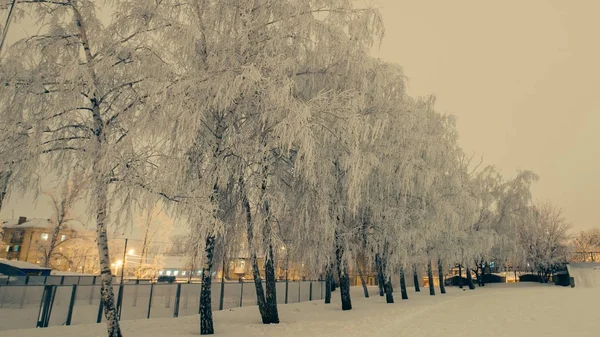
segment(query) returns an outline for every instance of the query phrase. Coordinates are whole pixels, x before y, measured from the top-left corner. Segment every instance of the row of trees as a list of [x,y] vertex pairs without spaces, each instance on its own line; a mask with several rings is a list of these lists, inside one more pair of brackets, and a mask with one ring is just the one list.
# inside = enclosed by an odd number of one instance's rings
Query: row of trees
[[[244,253],[251,257],[259,311],[264,324],[278,323],[274,262],[281,246],[306,265],[311,276],[338,280],[343,311],[352,309],[348,272],[351,265],[376,264],[389,301],[393,301],[390,275],[403,275],[416,264],[427,263],[432,293],[432,261],[437,261],[440,272],[458,263],[468,271],[485,269],[487,261],[508,261],[516,266],[532,256],[522,245],[544,219],[531,203],[530,185],[538,178],[530,171],[519,172],[515,179],[506,180],[492,167],[479,168],[459,149],[454,117],[441,115],[434,110],[435,97],[415,98],[407,96],[402,68],[370,57],[369,49],[383,38],[383,24],[377,9],[355,7],[351,0],[230,0],[161,1],[139,0],[108,1],[101,10],[112,13],[111,19],[101,18],[95,1],[84,0],[22,1],[12,8],[9,1],[0,2],[16,19],[29,15],[42,24],[41,32],[18,41],[7,49],[1,63],[0,110],[1,117],[0,166],[9,193],[40,184],[34,173],[53,171],[62,178],[77,172],[95,224],[105,315],[109,337],[121,336],[111,284],[111,267],[107,231],[108,223],[126,224],[134,207],[149,208],[161,201],[176,220],[190,225],[185,248],[193,264],[203,267],[200,333],[214,333],[211,309],[211,275],[218,255]],[[260,275],[259,257],[265,258],[264,275]]]

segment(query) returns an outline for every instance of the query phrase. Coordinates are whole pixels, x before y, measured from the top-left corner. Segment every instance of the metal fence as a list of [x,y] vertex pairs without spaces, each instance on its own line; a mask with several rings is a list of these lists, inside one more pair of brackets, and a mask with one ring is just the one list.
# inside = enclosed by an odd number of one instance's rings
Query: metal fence
[[[0,286],[5,285],[83,285],[101,285],[101,276],[73,276],[51,275],[49,276],[0,276]],[[126,279],[122,281],[125,284],[148,284],[152,282],[150,279]],[[120,284],[120,277],[113,276],[112,281],[113,284]]]
[[569,258],[569,262],[600,262],[600,252],[573,252]]
[[[54,326],[99,323],[104,321],[100,296],[100,285],[0,285],[0,330],[7,330]],[[201,284],[126,284],[112,286],[118,301],[121,320],[175,317],[194,315],[199,314]],[[257,305],[256,293],[254,282],[238,283],[217,283],[212,286],[212,310],[220,310]],[[324,298],[325,288],[324,281],[290,281],[288,287],[284,281],[276,284],[277,300],[279,304],[310,301]]]

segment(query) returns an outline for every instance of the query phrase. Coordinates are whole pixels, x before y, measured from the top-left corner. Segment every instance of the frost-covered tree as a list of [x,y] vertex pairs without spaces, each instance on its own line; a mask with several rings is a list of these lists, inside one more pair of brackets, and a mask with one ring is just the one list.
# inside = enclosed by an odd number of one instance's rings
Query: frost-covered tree
[[71,222],[79,222],[75,213],[75,205],[81,196],[83,187],[82,184],[83,181],[75,174],[61,184],[59,183],[53,192],[48,193],[53,214],[51,219],[52,225],[52,230],[49,242],[47,246],[42,246],[42,266],[47,267],[51,267],[51,260],[55,252],[59,245],[63,244],[66,240],[59,240],[59,235]]
[[9,101],[0,108],[1,120],[9,126],[10,133],[24,136],[26,144],[19,160],[12,160],[9,169],[16,177],[30,185],[35,184],[33,172],[44,166],[56,171],[61,175],[69,173],[77,163],[84,168],[82,179],[89,188],[85,191],[90,202],[90,212],[96,220],[97,244],[102,280],[102,297],[109,336],[121,336],[111,283],[109,254],[106,229],[109,222],[118,220],[119,209],[125,210],[129,200],[143,196],[142,191],[152,190],[152,181],[157,172],[159,138],[174,116],[164,113],[161,103],[167,96],[169,82],[173,79],[171,66],[161,57],[161,29],[170,23],[166,16],[171,12],[171,6],[165,2],[137,0],[112,2],[112,17],[109,22],[103,22],[98,18],[96,2],[80,0],[48,1],[41,0],[19,3],[20,16],[29,15],[45,28],[38,33],[18,41],[7,50],[1,64],[2,80],[1,98]]
[[549,203],[543,203],[530,209],[529,218],[518,227],[518,233],[519,241],[526,253],[526,262],[534,268],[540,277],[540,282],[547,282],[549,277],[554,269],[565,263],[568,255],[568,245],[570,225],[562,214],[562,210]]
[[[341,106],[347,95],[320,94],[321,90],[332,90],[337,88],[321,86],[319,90],[305,90],[307,83],[325,78],[328,85],[338,81],[330,72],[344,73],[355,50],[365,50],[375,31],[382,29],[377,11],[354,9],[351,1],[236,1],[226,4],[214,1],[199,1],[181,7],[182,24],[172,31],[179,41],[186,41],[175,57],[189,76],[177,84],[182,98],[176,107],[190,112],[188,118],[181,121],[177,133],[183,135],[177,148],[182,149],[194,143],[189,158],[196,160],[194,177],[184,172],[195,181],[194,185],[211,195],[202,207],[212,220],[193,229],[209,257],[211,249],[208,241],[229,231],[241,229],[214,216],[220,198],[229,198],[246,220],[246,229],[242,234],[246,237],[252,261],[259,308],[264,323],[278,323],[274,282],[273,247],[283,241],[274,220],[280,221],[291,208],[281,196],[288,187],[281,183],[282,168],[293,168],[294,174],[315,182],[314,162],[318,144],[309,128],[317,123],[326,106]],[[266,297],[263,292],[257,259],[259,253],[265,256]],[[201,333],[212,333],[212,326],[202,318]],[[201,93],[202,99],[184,99]]]
[[594,262],[600,260],[600,229],[596,228],[591,229],[579,232],[573,239],[571,245],[576,255],[572,257],[577,261],[588,262]]

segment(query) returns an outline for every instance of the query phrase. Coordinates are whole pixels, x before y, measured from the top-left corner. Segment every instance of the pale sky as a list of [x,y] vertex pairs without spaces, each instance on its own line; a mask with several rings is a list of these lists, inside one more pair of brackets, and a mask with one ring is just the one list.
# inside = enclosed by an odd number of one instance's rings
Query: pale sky
[[600,92],[600,39],[600,0],[507,0],[499,1],[477,0],[373,0],[382,12],[386,29],[386,36],[380,49],[375,55],[388,61],[400,64],[409,78],[409,94],[418,95],[433,93],[437,96],[436,107],[439,112],[457,115],[461,146],[469,153],[484,157],[484,164],[495,164],[507,176],[513,177],[518,169],[530,169],[541,177],[532,190],[537,201],[549,201],[562,208],[574,231],[600,226],[600,214],[597,210],[600,205]]
[[[512,178],[518,169],[530,169],[542,177],[534,187],[535,200],[550,201],[563,209],[575,231],[600,226],[600,214],[595,210],[600,204],[600,178],[596,173],[600,171],[600,132],[600,104],[600,96],[593,95],[600,87],[600,45],[598,41],[600,4],[599,0],[499,0],[370,0],[382,10],[386,28],[386,37],[376,56],[401,65],[410,79],[409,92],[414,95],[436,94],[438,112],[457,115],[461,146],[468,152],[484,158],[484,164],[494,164]],[[28,201],[12,199],[0,214],[0,218],[23,215],[31,217],[50,217],[46,200],[40,200],[37,208]]]

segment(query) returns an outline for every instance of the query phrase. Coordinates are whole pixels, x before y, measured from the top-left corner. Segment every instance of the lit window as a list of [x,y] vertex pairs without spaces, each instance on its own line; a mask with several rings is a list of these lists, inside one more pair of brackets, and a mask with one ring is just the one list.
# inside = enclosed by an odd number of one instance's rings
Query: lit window
[[179,270],[175,270],[173,274],[175,275],[173,276],[177,276],[179,272],[177,271]]
[[182,271],[182,276],[185,276],[186,275],[186,271]]
[[49,237],[49,234],[47,233],[43,233],[40,235],[41,239],[42,240],[47,241]]
[[14,251],[17,252],[19,251],[20,247],[19,245],[15,245],[14,247]]
[[11,246],[7,246],[6,249],[7,252],[10,252],[11,250]]
[[65,234],[61,235],[61,242],[65,241],[67,239],[67,235],[63,235]]
[[167,276],[170,276],[171,275],[171,271],[169,270],[167,270],[166,273]]
[[198,270],[197,273],[197,275],[201,275],[202,271],[200,270]]
[[161,271],[163,270],[159,271],[159,276],[162,276],[163,275],[163,271]]

